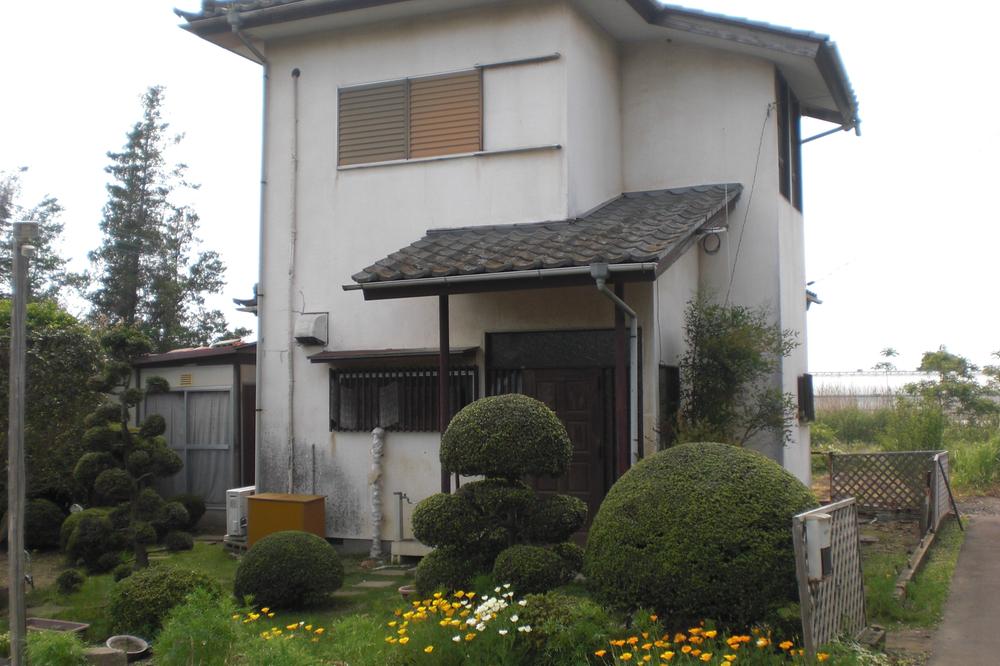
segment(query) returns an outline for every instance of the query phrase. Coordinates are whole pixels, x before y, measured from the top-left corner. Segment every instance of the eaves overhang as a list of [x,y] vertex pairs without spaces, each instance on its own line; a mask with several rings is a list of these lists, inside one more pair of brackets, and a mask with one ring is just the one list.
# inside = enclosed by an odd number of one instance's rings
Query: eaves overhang
[[[621,4],[633,10],[623,14],[618,2],[606,0],[573,0],[577,5],[618,39],[650,39],[665,31],[673,38],[772,60],[801,101],[803,115],[839,124],[844,129],[858,128],[860,122],[857,100],[836,45],[827,35],[672,5],[662,4],[656,0],[621,0]],[[203,0],[202,12],[174,11],[187,22],[182,28],[246,57],[258,60],[233,33],[235,25],[247,36],[264,41],[293,34],[298,30],[305,32],[327,29],[347,28],[384,20],[399,20],[480,5],[495,4],[497,0],[230,0]]]

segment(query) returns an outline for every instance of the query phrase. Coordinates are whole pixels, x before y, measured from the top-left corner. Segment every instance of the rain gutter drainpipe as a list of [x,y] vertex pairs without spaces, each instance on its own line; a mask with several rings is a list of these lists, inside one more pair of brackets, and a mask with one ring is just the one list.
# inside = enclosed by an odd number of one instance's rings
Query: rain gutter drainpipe
[[292,101],[293,105],[291,172],[290,195],[291,195],[288,267],[287,275],[288,283],[288,349],[286,361],[288,372],[288,390],[286,434],[288,450],[287,465],[287,493],[294,493],[295,445],[294,410],[295,380],[294,364],[295,360],[293,352],[295,350],[294,327],[295,310],[292,305],[295,293],[295,280],[297,225],[298,221],[297,206],[299,131],[299,92],[298,85],[300,70],[296,68],[291,71],[292,81]]
[[258,487],[262,479],[261,474],[262,458],[259,454],[263,398],[262,372],[265,343],[263,321],[263,301],[265,297],[263,277],[264,273],[265,207],[266,206],[268,151],[269,92],[270,64],[266,57],[259,51],[240,29],[241,21],[237,8],[233,5],[227,15],[232,31],[259,61],[263,68],[262,81],[262,111],[261,166],[259,205],[260,209],[258,251],[259,255],[257,301],[257,338],[255,372],[255,426],[254,485]]
[[637,314],[628,304],[607,287],[606,281],[611,275],[608,264],[590,264],[590,275],[595,279],[597,289],[611,300],[629,319],[629,349],[630,353],[629,404],[630,436],[631,441],[630,464],[634,465],[637,461],[639,456],[638,399],[638,335]]

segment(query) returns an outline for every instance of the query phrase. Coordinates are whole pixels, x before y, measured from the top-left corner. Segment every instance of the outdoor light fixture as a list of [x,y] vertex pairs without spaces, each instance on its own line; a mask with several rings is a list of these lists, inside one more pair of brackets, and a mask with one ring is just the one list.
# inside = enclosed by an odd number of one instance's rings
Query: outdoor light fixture
[[702,237],[701,241],[702,249],[706,254],[711,255],[717,254],[721,247],[721,238],[718,232],[712,231]]

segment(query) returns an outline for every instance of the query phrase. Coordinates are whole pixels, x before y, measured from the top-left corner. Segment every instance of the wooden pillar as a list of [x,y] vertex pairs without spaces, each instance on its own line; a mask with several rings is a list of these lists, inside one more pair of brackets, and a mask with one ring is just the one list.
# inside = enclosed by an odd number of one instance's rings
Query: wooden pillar
[[[629,429],[628,396],[628,332],[626,326],[625,315],[620,308],[615,307],[615,368],[614,377],[615,451],[615,479],[619,478],[629,467],[631,458],[630,452]],[[624,284],[615,282],[614,287],[615,295],[624,300]]]
[[[449,303],[447,294],[441,294],[439,298],[439,366],[438,370],[439,376],[438,388],[439,414],[439,429],[443,436],[450,420],[449,359],[450,352],[449,327]],[[442,467],[441,472],[441,492],[450,494],[451,486],[449,474]]]

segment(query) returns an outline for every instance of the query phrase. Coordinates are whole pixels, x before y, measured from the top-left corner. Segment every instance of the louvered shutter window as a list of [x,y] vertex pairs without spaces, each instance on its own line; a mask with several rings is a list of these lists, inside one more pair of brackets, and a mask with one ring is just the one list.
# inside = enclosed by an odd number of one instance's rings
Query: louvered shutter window
[[480,71],[472,71],[412,80],[410,84],[410,158],[480,151],[481,143],[481,96]]
[[390,160],[405,159],[407,150],[406,130],[407,126],[407,80],[341,90],[339,98],[339,165],[345,165]]
[[339,146],[338,165],[343,166],[355,164],[474,152],[482,149],[482,96],[481,71],[477,69],[457,73],[341,89],[339,97]]

